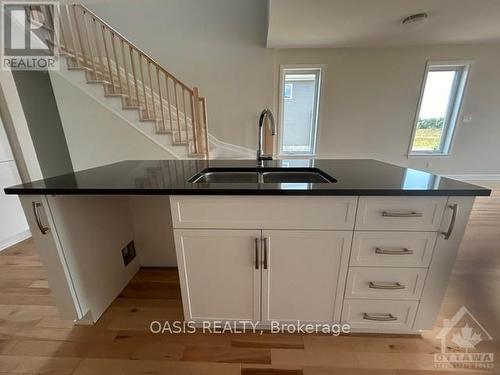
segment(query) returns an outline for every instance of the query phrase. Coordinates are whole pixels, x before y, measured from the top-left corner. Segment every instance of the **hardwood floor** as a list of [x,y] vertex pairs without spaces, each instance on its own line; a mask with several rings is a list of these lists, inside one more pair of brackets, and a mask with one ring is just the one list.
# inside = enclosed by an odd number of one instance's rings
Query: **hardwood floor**
[[[481,351],[494,352],[496,373],[500,373],[500,257],[500,184],[496,184],[492,197],[477,199],[449,285],[444,303],[435,329],[418,337],[399,335],[352,335],[333,337],[325,335],[217,334],[153,334],[148,331],[152,320],[169,321],[182,319],[182,308],[176,270],[162,269],[142,269],[134,278],[95,326],[73,326],[71,322],[60,320],[33,242],[28,240],[0,253],[0,374],[174,374],[317,375],[379,375],[422,375],[435,373],[434,354],[440,351],[440,342],[435,338],[444,318],[450,319],[461,306],[466,306],[495,340],[482,342],[477,346]],[[468,371],[451,368],[439,374],[484,373],[486,371]]]

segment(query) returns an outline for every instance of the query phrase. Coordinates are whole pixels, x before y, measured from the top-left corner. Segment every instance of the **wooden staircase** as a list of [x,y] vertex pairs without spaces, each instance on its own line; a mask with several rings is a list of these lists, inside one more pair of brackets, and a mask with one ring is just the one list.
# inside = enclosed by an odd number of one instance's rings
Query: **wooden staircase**
[[51,25],[55,24],[54,20],[59,20],[59,41],[52,41],[59,49],[60,53],[66,57],[68,69],[85,71],[87,84],[103,84],[105,96],[121,98],[123,110],[134,110],[139,112],[140,122],[154,122],[156,133],[171,137],[172,145],[186,145],[189,157],[208,159],[209,154],[207,119],[207,105],[206,98],[200,96],[198,88],[191,88],[170,73],[152,58],[132,43],[86,7],[79,4],[72,5],[61,5],[56,8],[55,15],[52,7],[39,6],[39,12],[51,20]]

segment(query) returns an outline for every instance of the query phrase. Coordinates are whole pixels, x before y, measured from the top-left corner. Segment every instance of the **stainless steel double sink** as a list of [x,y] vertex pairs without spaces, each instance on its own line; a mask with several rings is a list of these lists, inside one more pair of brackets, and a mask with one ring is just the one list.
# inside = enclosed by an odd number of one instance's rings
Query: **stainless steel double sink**
[[317,168],[301,167],[296,167],[282,168],[272,167],[268,168],[264,167],[258,168],[226,168],[219,167],[215,168],[207,168],[202,171],[191,178],[188,182],[195,183],[227,183],[231,184],[236,183],[335,183],[337,180]]

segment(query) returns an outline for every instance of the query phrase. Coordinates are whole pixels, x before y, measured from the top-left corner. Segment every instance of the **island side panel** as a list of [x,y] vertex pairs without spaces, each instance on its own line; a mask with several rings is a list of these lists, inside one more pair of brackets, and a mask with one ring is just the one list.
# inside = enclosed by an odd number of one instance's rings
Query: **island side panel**
[[128,265],[124,264],[121,249],[134,239],[134,234],[128,201],[127,197],[111,196],[48,196],[47,200],[61,246],[64,251],[65,257],[71,277],[76,289],[81,305],[86,307],[85,315],[89,311],[94,323],[98,319],[124,288],[139,269],[139,257],[134,258]]
[[57,235],[57,231],[48,207],[48,203],[45,196],[33,195],[23,195],[19,197],[33,237],[40,258],[44,266],[44,270],[48,280],[50,288],[54,296],[57,307],[61,318],[67,320],[77,320],[82,318],[86,312],[82,310],[75,286],[72,281],[69,268],[65,259],[64,252],[60,245]]
[[[444,215],[434,250],[430,266],[428,271],[413,327],[415,330],[433,329],[445,295],[446,290],[454,264],[469,218],[475,197],[449,197]],[[452,218],[452,211],[449,207],[454,204],[458,205],[457,215],[451,236],[446,240],[442,232],[446,232],[450,229],[450,225]]]

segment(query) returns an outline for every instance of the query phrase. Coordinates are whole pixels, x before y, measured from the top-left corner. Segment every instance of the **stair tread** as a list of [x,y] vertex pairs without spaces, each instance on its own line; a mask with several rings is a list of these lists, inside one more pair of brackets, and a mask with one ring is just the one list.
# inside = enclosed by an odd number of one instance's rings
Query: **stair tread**
[[[207,154],[200,152],[196,153],[192,152],[193,146],[193,131],[191,127],[193,123],[189,113],[184,113],[171,102],[171,98],[166,99],[162,97],[160,101],[159,93],[147,86],[147,81],[143,89],[141,81],[134,82],[124,74],[123,67],[113,61],[110,69],[101,57],[88,58],[78,51],[64,52],[67,63],[67,69],[73,71],[85,71],[86,83],[91,84],[102,84],[105,90],[104,97],[117,97],[122,98],[122,110],[137,110],[139,114],[139,122],[157,122],[155,133],[159,135],[170,135],[171,145],[176,146],[187,146],[188,157],[205,158]],[[121,92],[107,92],[119,88]],[[141,91],[146,89],[146,99]]]

